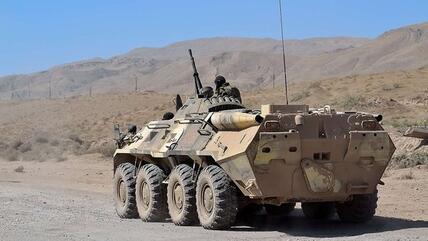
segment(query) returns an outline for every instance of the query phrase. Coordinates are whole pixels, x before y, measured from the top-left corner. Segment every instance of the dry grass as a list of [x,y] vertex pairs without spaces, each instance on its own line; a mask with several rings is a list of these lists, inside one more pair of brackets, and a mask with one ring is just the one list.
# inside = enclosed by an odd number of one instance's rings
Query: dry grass
[[13,170],[16,172],[21,173],[25,172],[24,171],[24,166],[21,165],[19,166]]
[[412,171],[411,170],[407,173],[403,174],[398,178],[401,180],[411,180],[415,179],[415,177]]

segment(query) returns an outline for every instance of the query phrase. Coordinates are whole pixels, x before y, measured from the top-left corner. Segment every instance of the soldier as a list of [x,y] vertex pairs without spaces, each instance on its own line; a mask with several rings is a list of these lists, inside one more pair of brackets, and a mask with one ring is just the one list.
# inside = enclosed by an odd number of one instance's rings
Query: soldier
[[227,82],[226,81],[225,77],[218,75],[219,76],[216,76],[214,83],[215,81],[216,90],[215,92],[217,96],[229,96],[238,99],[242,104],[242,101],[239,89],[233,86],[232,86]]

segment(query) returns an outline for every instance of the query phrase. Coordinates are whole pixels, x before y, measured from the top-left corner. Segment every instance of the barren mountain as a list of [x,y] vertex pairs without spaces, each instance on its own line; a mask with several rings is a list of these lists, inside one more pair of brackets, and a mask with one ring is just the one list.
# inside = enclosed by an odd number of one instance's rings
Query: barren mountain
[[[109,59],[95,59],[62,65],[35,74],[0,77],[0,99],[20,99],[48,97],[50,84],[53,98],[85,94],[89,92],[98,93],[125,91],[133,90],[137,81],[139,89],[166,92],[179,92],[190,93],[192,73],[186,50],[192,48],[197,59],[197,64],[203,81],[210,84],[216,74],[222,74],[240,88],[245,90],[277,86],[283,82],[280,41],[272,39],[224,38],[213,38],[180,42],[161,48],[139,48]],[[381,73],[386,71],[414,69],[428,65],[428,22],[389,31],[374,39],[346,38],[323,38],[286,41],[287,59],[289,77],[292,82],[329,78],[357,74]]]

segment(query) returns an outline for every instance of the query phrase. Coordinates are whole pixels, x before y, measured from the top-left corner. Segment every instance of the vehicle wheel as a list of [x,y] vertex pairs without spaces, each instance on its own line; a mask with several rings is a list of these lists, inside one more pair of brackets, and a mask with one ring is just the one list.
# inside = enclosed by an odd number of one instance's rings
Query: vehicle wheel
[[167,201],[168,205],[169,213],[174,224],[183,226],[187,225],[191,225],[197,223],[196,205],[195,196],[195,184],[192,179],[193,169],[187,165],[183,164],[180,164],[172,170],[169,176],[167,191]]
[[164,173],[162,169],[155,165],[151,164],[145,164],[140,170],[137,176],[136,185],[136,201],[139,215],[142,220],[148,222],[155,222],[164,221],[168,217],[168,213],[166,191],[166,186],[162,182],[166,179],[166,175]]
[[235,186],[224,170],[217,166],[211,165],[202,170],[198,178],[196,191],[197,207],[199,220],[202,226],[207,229],[228,229],[235,221],[238,210],[237,192]]
[[334,204],[335,203],[329,202],[312,202],[308,203],[303,203],[301,204],[302,210],[304,214],[307,218],[314,219],[324,219],[331,218],[334,214],[335,209]]
[[265,207],[266,212],[270,215],[286,215],[292,212],[295,208],[296,203],[286,203],[279,206],[273,205],[264,205]]
[[354,195],[352,200],[336,204],[336,209],[339,216],[342,221],[348,222],[352,222],[357,223],[369,221],[374,216],[377,205],[377,199],[378,201],[377,193],[377,189],[373,194],[368,194]]
[[113,188],[115,207],[117,215],[122,218],[134,218],[138,217],[137,208],[135,198],[135,178],[134,180],[135,166],[130,163],[122,163],[116,168],[113,183]]

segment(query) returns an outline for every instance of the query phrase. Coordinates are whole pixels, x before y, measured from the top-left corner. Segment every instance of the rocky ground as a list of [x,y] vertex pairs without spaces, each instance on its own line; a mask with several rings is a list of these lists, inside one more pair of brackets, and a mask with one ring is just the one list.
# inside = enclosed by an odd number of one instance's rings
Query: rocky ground
[[0,241],[15,240],[137,240],[295,240],[313,240],[319,238],[334,240],[428,240],[428,166],[424,165],[411,168],[387,171],[383,179],[386,185],[379,187],[380,198],[376,217],[370,223],[357,225],[340,223],[337,217],[328,221],[310,221],[304,218],[299,207],[288,217],[270,217],[258,215],[242,219],[229,231],[208,231],[198,226],[190,227],[178,227],[169,222],[161,223],[143,223],[140,219],[122,220],[116,216],[113,206],[111,191],[112,166],[110,162],[97,155],[85,155],[77,157],[71,155],[67,161],[60,162],[48,161],[43,162],[27,161],[0,161],[0,223]]

